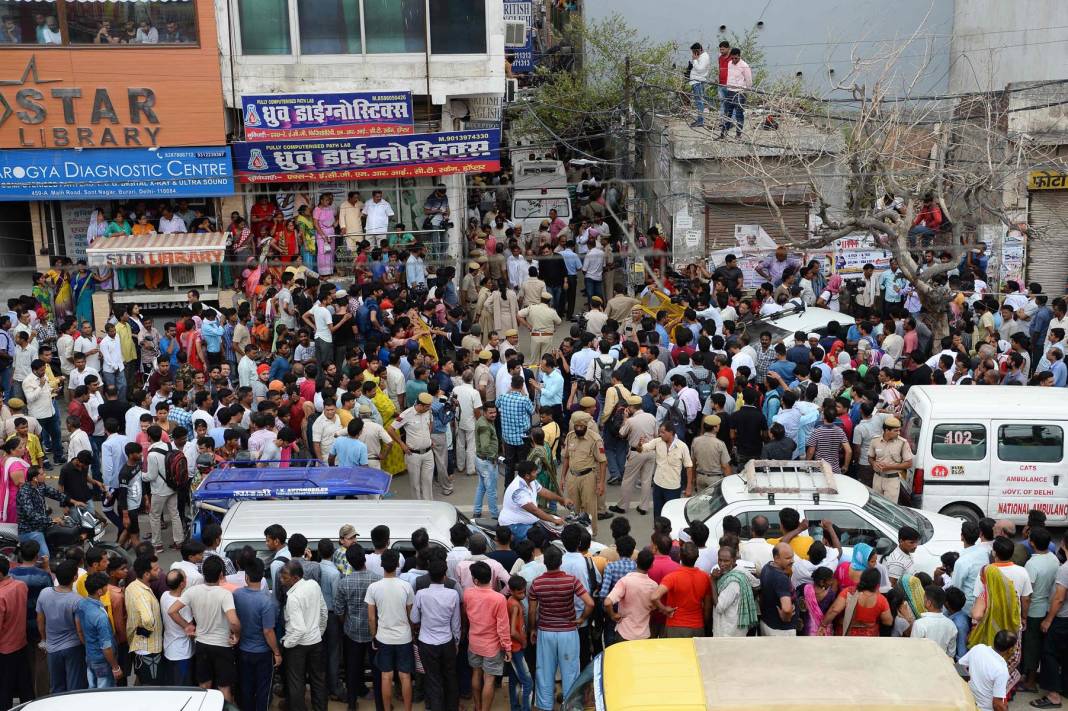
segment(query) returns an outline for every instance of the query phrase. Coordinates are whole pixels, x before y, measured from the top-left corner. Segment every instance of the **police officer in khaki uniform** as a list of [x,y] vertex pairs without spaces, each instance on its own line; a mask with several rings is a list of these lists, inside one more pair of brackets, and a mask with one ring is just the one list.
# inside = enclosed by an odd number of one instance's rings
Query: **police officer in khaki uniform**
[[473,261],[468,264],[468,273],[463,277],[460,294],[461,303],[468,315],[469,320],[475,321],[477,316],[474,312],[478,300],[481,278],[481,267],[477,261]]
[[694,439],[691,445],[691,457],[694,463],[698,488],[703,489],[713,485],[732,473],[730,462],[730,456],[725,443],[719,438],[718,433],[722,418],[716,415],[708,415],[703,418],[703,433]]
[[579,405],[580,409],[572,413],[569,424],[568,433],[573,432],[576,426],[584,423],[592,433],[598,438],[600,438],[599,429],[594,414],[597,407],[597,402],[595,398],[588,396],[584,396],[579,401]]
[[898,418],[891,416],[883,420],[883,435],[873,439],[869,447],[869,459],[873,472],[873,490],[896,504],[899,498],[901,482],[904,474],[912,467],[913,453],[908,442],[900,436],[901,423]]
[[533,304],[520,310],[517,315],[520,324],[530,329],[531,333],[531,346],[530,363],[540,363],[542,356],[550,351],[556,327],[562,323],[561,317],[549,304],[552,298],[548,292],[544,291],[540,293],[541,302]]
[[560,480],[565,496],[575,502],[576,511],[587,513],[591,519],[593,536],[597,536],[598,506],[598,497],[604,495],[606,479],[606,462],[603,441],[589,432],[586,423],[580,422],[566,437],[563,450]]
[[517,354],[521,352],[519,342],[519,332],[515,329],[508,329],[503,333],[505,340],[500,342],[497,348],[500,355],[500,361],[502,364],[506,362],[506,355],[509,350],[514,350]]
[[[405,453],[405,461],[410,480],[411,498],[417,500],[433,500],[434,461],[431,436],[432,416],[430,411],[433,400],[429,393],[424,392],[419,394],[416,404],[404,410],[388,429],[389,434]],[[398,433],[399,429],[405,431],[407,441],[402,441]]]

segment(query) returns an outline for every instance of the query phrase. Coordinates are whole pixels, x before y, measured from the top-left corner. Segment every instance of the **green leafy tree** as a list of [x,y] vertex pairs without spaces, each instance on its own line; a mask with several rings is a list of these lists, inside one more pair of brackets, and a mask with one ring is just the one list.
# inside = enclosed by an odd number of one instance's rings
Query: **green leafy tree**
[[646,111],[672,109],[685,85],[682,68],[672,64],[678,50],[676,43],[653,43],[617,14],[601,20],[585,22],[579,18],[572,19],[564,31],[566,41],[581,53],[572,71],[556,71],[543,67],[537,68],[530,97],[512,108],[513,123],[523,131],[550,132],[570,142],[584,143],[590,137],[603,137],[620,131],[625,110],[626,57],[630,57],[630,71],[633,108],[640,114]]

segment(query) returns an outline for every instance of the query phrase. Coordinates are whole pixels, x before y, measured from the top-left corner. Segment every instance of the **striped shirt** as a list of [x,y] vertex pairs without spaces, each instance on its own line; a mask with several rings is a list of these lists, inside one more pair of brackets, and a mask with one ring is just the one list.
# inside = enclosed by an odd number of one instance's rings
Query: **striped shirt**
[[537,628],[542,631],[563,632],[577,629],[574,597],[587,594],[586,589],[577,578],[561,570],[546,572],[534,580],[529,589],[528,596],[530,600],[538,602],[538,615]]
[[815,459],[826,461],[830,466],[835,475],[841,475],[840,462],[842,444],[848,441],[843,429],[835,424],[822,423],[813,430],[807,442],[807,446],[815,448]]

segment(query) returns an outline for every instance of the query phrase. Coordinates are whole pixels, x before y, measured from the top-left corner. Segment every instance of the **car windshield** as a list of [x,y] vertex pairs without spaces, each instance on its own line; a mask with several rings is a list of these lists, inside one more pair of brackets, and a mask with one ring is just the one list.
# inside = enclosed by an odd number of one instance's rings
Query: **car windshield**
[[766,331],[771,335],[772,343],[783,342],[787,336],[791,336],[793,332],[775,325],[774,322],[759,320],[754,320],[746,325],[746,331],[750,338],[758,337],[762,333]]
[[919,531],[921,535],[921,543],[926,543],[933,536],[934,530],[933,526],[927,518],[917,512],[901,506],[886,499],[876,494],[872,493],[863,509],[896,531],[907,525]]
[[550,210],[555,209],[560,217],[566,218],[570,216],[570,211],[568,199],[564,197],[548,197],[544,198],[524,199],[516,199],[513,206],[513,217],[517,219],[534,218],[548,218]]
[[684,514],[687,522],[704,522],[708,520],[727,504],[722,494],[722,482],[718,482],[700,493],[690,498],[685,505]]

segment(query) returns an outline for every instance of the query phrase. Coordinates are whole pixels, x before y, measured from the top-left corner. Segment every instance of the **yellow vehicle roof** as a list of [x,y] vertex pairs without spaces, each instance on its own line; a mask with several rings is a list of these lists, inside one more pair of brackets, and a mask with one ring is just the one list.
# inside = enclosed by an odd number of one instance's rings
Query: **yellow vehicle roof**
[[975,711],[975,703],[964,681],[959,677],[951,660],[932,641],[894,638],[808,638],[761,637],[755,638],[714,638],[650,640],[613,645],[605,652],[603,685],[607,711],[820,711],[839,709],[854,711]]
[[644,313],[655,318],[658,311],[663,310],[668,313],[668,320],[665,326],[670,338],[674,340],[674,329],[682,320],[685,309],[682,305],[673,302],[668,294],[658,289],[650,289],[648,293],[641,298],[640,304]]

